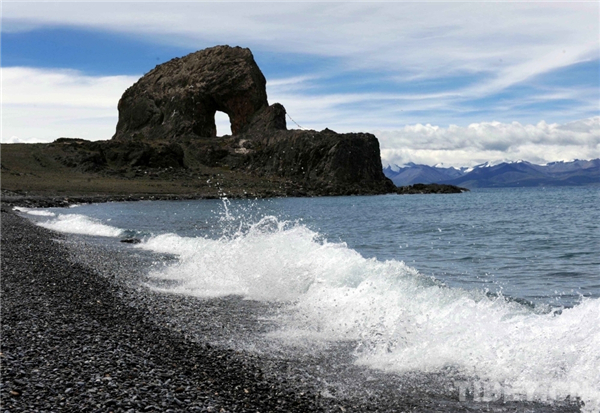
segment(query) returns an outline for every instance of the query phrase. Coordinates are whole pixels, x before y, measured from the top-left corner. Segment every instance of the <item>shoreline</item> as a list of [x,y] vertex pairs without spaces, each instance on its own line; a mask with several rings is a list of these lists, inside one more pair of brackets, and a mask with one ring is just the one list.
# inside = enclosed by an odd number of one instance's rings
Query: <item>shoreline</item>
[[229,194],[224,192],[219,194],[207,193],[177,194],[134,194],[130,195],[110,194],[86,195],[37,195],[25,195],[11,191],[3,190],[0,202],[2,206],[13,207],[17,206],[22,207],[40,208],[59,207],[66,207],[76,204],[89,204],[94,203],[148,201],[163,200],[175,201],[183,200],[218,199],[225,197],[232,199],[256,199],[286,197],[312,197],[335,196],[365,196],[388,195],[412,195],[435,194],[459,194],[470,190],[450,185],[432,184],[416,184],[397,188],[395,192],[384,194],[375,194],[327,195],[313,195],[297,193],[288,194],[284,192],[268,192],[252,194],[245,193],[241,194],[236,192]]
[[128,304],[118,286],[80,264],[69,261],[65,247],[52,240],[63,237],[35,225],[16,215],[2,211],[2,389],[0,393],[3,408],[12,411],[96,411],[100,409],[106,411],[163,411],[170,408],[179,411],[324,411],[319,395],[295,390],[294,386],[268,379],[249,355],[190,341],[182,334],[154,324],[147,315]]
[[115,202],[132,202],[143,201],[166,200],[174,201],[181,200],[216,199],[220,197],[215,195],[193,194],[188,195],[172,194],[147,194],[125,195],[41,195],[23,195],[15,194],[5,195],[3,192],[1,202],[2,206],[7,208],[16,207],[40,208],[67,207],[78,204],[85,204]]
[[[154,301],[146,301],[145,294],[125,286],[128,281],[115,276],[111,265],[122,266],[119,256],[111,256],[114,262],[102,264],[97,259],[108,261],[111,252],[77,259],[82,250],[68,247],[69,237],[44,229],[2,208],[2,385],[0,396],[3,407],[11,411],[165,411],[287,411],[291,412],[334,411],[471,411],[516,412],[525,410],[537,412],[579,412],[578,406],[561,402],[551,405],[528,402],[498,402],[490,403],[461,402],[454,391],[437,389],[435,377],[417,373],[402,376],[371,371],[329,358],[326,353],[297,360],[236,350],[215,343],[214,337],[230,335],[223,327],[225,321],[236,325],[235,313],[248,313],[244,305],[253,306],[252,302],[232,299],[199,300],[166,296]],[[190,314],[190,310],[199,311],[198,332],[177,323],[174,313]],[[351,388],[337,393],[330,391],[332,381],[351,379]],[[253,329],[252,323],[240,328]]]

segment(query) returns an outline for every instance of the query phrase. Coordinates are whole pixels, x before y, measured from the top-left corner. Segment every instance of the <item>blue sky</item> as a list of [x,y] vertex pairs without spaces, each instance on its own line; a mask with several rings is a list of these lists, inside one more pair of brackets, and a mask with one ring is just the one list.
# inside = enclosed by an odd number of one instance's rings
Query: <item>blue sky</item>
[[[483,2],[389,3],[273,3],[47,2],[39,3],[6,1],[2,3],[2,142],[49,142],[61,136],[108,139],[113,135],[117,118],[117,101],[124,90],[156,65],[206,47],[222,44],[249,46],[268,81],[267,90],[270,103],[280,102],[302,127],[319,130],[328,127],[340,132],[371,131],[380,139],[384,164],[411,162],[463,166],[496,159],[523,159],[538,162],[600,157],[600,6],[598,2],[542,3]],[[228,133],[227,117],[223,114],[217,118],[219,132]]]

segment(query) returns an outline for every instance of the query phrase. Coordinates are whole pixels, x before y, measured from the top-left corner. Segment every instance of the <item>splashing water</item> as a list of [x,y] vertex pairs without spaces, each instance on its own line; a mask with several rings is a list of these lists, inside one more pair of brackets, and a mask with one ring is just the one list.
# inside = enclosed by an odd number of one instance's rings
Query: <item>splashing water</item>
[[178,262],[152,274],[155,278],[176,281],[159,290],[203,297],[241,295],[248,299],[291,303],[279,318],[281,329],[270,336],[283,341],[304,342],[351,340],[357,342],[356,353],[358,364],[396,372],[418,371],[433,372],[451,368],[460,373],[502,384],[506,396],[518,399],[532,390],[559,398],[577,395],[586,403],[586,409],[600,407],[600,299],[590,299],[561,313],[544,313],[498,296],[490,297],[483,292],[449,288],[398,261],[366,259],[343,243],[331,243],[299,223],[283,222],[269,215],[244,231],[238,226],[234,234],[217,239],[181,237],[174,234],[157,235],[140,244],[139,248],[178,255]]
[[36,209],[23,207],[14,207],[14,210],[31,215],[38,216],[43,216],[52,217],[56,215],[56,214],[50,211],[40,209]]

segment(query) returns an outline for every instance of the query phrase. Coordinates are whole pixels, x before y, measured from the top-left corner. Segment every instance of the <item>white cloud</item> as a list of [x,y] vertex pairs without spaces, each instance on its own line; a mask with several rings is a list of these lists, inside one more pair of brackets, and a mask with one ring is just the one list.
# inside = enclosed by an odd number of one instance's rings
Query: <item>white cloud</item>
[[217,111],[215,115],[215,122],[217,130],[217,136],[231,135],[231,126],[229,116],[223,112]]
[[[284,105],[288,114],[301,125],[306,128],[320,130],[326,128],[334,129],[338,132],[352,132],[375,128],[396,129],[407,121],[406,115],[410,112],[435,110],[459,98],[458,94],[445,92],[425,93],[386,93],[380,92],[346,93],[312,93],[306,92],[315,90],[319,92],[317,81],[327,81],[313,77],[294,77],[277,79],[267,82],[267,90],[270,103],[278,102]],[[296,127],[292,124],[288,127]]]
[[118,117],[117,104],[123,92],[136,81],[138,77],[126,76],[110,76],[102,77],[86,76],[71,70],[49,70],[18,67],[2,68],[2,142],[49,142],[61,137],[83,138],[90,140],[110,139],[114,133]]
[[509,124],[497,122],[487,122],[472,124],[467,127],[461,127],[454,125],[444,128],[437,126],[417,124],[408,126],[396,131],[373,131],[379,139],[382,150],[382,160],[384,164],[396,164],[400,165],[410,162],[433,165],[440,163],[456,166],[470,166],[487,161],[499,159],[515,161],[519,159],[540,163],[563,160],[600,158],[600,116],[562,124],[551,124],[541,121],[535,125],[525,125],[515,122]]
[[598,2],[539,3],[495,2],[441,3],[437,2],[363,3],[235,3],[202,2],[170,3],[147,2],[141,3],[5,3],[3,7],[4,30],[28,30],[36,26],[69,25],[141,35],[154,41],[195,48],[200,44],[238,44],[272,52],[295,53],[336,58],[341,61],[335,70],[366,69],[397,74],[399,78],[432,78],[485,74],[482,80],[463,91],[466,95],[477,97],[501,90],[555,69],[598,58],[599,48]]

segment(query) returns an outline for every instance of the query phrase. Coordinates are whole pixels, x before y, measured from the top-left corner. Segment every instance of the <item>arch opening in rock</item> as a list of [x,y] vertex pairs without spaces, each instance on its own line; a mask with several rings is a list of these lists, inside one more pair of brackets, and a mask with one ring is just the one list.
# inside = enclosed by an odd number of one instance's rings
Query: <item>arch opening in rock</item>
[[217,110],[215,114],[216,136],[221,137],[227,135],[232,135],[231,128],[231,121],[229,116],[227,113]]

